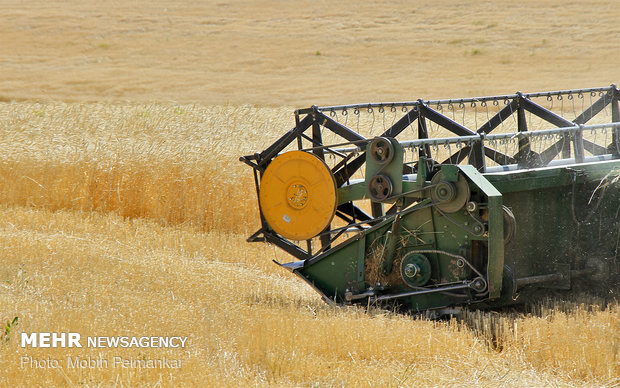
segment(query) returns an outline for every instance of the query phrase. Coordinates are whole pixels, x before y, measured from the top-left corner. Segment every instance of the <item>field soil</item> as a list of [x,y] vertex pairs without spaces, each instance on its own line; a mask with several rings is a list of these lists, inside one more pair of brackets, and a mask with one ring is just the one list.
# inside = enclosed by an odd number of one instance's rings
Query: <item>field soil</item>
[[[463,97],[604,86],[620,81],[620,5],[609,1],[370,1],[115,1],[4,1],[0,5],[0,281],[0,386],[618,386],[620,382],[620,308],[617,302],[582,296],[545,299],[523,311],[467,312],[463,320],[432,321],[373,308],[332,308],[323,303],[310,287],[271,262],[292,259],[272,246],[246,243],[245,238],[259,227],[259,217],[250,169],[238,162],[239,156],[260,151],[294,125],[293,109],[316,105]],[[20,334],[34,332],[75,332],[88,336],[187,336],[184,348],[22,348]],[[147,367],[145,362],[165,359],[174,363]]]

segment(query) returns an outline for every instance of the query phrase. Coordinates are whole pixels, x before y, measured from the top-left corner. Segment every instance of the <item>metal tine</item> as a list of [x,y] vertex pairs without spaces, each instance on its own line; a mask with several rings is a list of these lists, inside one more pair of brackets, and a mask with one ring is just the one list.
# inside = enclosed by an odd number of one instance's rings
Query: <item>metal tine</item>
[[[527,98],[541,97],[574,94],[582,93],[583,94],[588,93],[592,96],[602,96],[604,92],[607,92],[613,88],[613,86],[590,88],[561,90],[546,92],[523,93],[522,95]],[[357,109],[384,106],[390,106],[407,108],[419,106],[419,101],[403,101],[401,102],[385,102],[373,103],[353,104],[319,107],[318,110],[325,110],[336,109],[340,110],[345,108],[352,109]],[[490,96],[467,98],[430,100],[424,102],[430,105],[456,103],[471,103],[473,100],[478,102],[485,101],[503,100],[507,105],[506,100],[510,100],[519,96],[516,94]],[[311,108],[295,110],[298,114],[311,113]]]

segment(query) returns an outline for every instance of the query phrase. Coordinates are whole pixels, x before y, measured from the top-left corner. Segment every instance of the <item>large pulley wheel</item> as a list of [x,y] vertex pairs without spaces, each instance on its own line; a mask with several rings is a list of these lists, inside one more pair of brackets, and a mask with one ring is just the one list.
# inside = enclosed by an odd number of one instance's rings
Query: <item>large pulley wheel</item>
[[470,192],[469,185],[465,177],[460,173],[456,182],[451,182],[443,179],[441,171],[438,171],[432,178],[431,183],[434,187],[431,190],[431,198],[436,207],[440,210],[447,213],[453,213],[463,208],[469,200],[470,196]]
[[391,181],[388,176],[380,174],[375,176],[370,180],[369,185],[369,191],[372,199],[379,202],[386,200],[392,194],[393,186]]
[[393,159],[394,155],[394,147],[390,140],[386,138],[382,137],[377,137],[370,143],[370,147],[369,151],[372,158],[374,162],[381,165],[389,163]]
[[400,272],[401,278],[407,286],[415,288],[425,285],[429,280],[431,276],[431,265],[428,259],[422,254],[415,252],[409,252],[402,258]]
[[280,155],[273,159],[265,171],[260,181],[259,202],[263,216],[269,225],[275,232],[288,239],[295,240],[303,240],[312,238],[322,232],[330,223],[335,213],[337,204],[337,193],[335,180],[328,166],[315,155],[301,151],[292,151]]

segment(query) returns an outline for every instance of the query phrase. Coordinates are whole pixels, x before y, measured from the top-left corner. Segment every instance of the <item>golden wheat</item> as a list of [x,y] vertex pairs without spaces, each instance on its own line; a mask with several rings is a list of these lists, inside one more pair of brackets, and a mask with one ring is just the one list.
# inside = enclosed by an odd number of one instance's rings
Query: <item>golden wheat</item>
[[0,203],[59,209],[112,212],[127,217],[150,217],[169,224],[190,222],[206,230],[247,231],[256,225],[256,208],[253,204],[253,179],[238,160],[239,156],[262,149],[275,138],[284,126],[291,126],[292,114],[284,108],[277,109],[227,106],[206,108],[197,106],[68,104],[12,104],[0,106],[2,141],[0,145],[0,182],[4,182],[0,191]]
[[617,47],[620,8],[606,0],[571,2],[563,0],[537,0],[480,2],[473,0],[444,0],[422,7],[405,0],[379,0],[360,6],[358,1],[346,0],[337,2],[306,0],[287,2],[273,0],[221,2],[147,0],[107,3],[85,0],[78,4],[7,0],[0,3],[0,10],[8,22],[0,25],[0,37],[4,53],[0,68],[0,100],[139,101],[143,102],[164,101],[274,105],[292,104],[302,106],[374,101],[393,101],[483,95],[521,91],[538,91],[607,85],[618,81],[620,53]]
[[[445,385],[480,384],[534,386],[549,385],[613,384],[618,374],[618,305],[591,311],[580,305],[565,305],[563,313],[547,302],[535,316],[504,317],[488,323],[498,313],[480,313],[467,324],[454,321],[434,322],[373,310],[328,308],[304,284],[263,259],[271,255],[269,247],[246,244],[241,236],[199,231],[190,227],[166,227],[149,220],[125,220],[118,216],[68,211],[53,212],[15,207],[0,210],[3,222],[0,236],[3,256],[1,303],[5,317],[20,316],[20,324],[8,343],[0,345],[1,383],[42,384],[152,384],[160,381],[169,385],[209,382],[230,385],[262,384],[277,385]],[[189,346],[182,351],[122,350],[123,356],[181,358],[184,366],[177,370],[121,370],[110,368],[79,370],[21,369],[20,358],[25,354],[34,358],[80,356],[111,357],[122,352],[116,349],[20,349],[17,334],[22,331],[73,331],[88,335],[114,335],[141,334],[189,336]],[[501,350],[491,342],[492,333],[500,334]]]
[[[617,21],[620,9],[606,1],[572,2],[553,0],[489,3],[445,0],[414,9],[407,1],[353,2],[282,1],[234,2],[141,1],[113,3],[89,0],[68,4],[35,0],[27,2],[5,1],[0,6],[7,23],[0,24],[3,53],[0,88],[0,386],[466,386],[618,386],[620,382],[620,306],[590,299],[540,301],[529,313],[467,311],[462,321],[428,321],[375,309],[329,308],[303,282],[270,262],[290,259],[273,247],[246,243],[244,238],[258,227],[258,214],[250,169],[238,162],[238,156],[261,150],[294,124],[289,104],[301,105],[442,98],[608,85],[618,81]],[[20,333],[77,331],[83,335],[187,335],[190,343],[185,349],[22,349],[18,343]],[[118,355],[140,359],[168,357],[183,360],[181,369],[94,368],[80,369],[21,368],[20,361],[25,354],[33,358],[110,357]],[[570,115],[581,107],[565,101],[554,106]],[[390,123],[367,115],[378,131]],[[461,118],[470,127],[477,127],[476,115]],[[10,332],[2,326],[15,321]]]
[[[599,310],[576,304],[559,309],[547,302],[532,316],[471,312],[463,322],[432,322],[375,310],[327,308],[305,284],[268,261],[272,257],[284,262],[285,255],[268,246],[246,244],[243,236],[258,225],[250,170],[237,161],[238,156],[264,147],[292,123],[288,109],[165,105],[39,104],[13,103],[0,105],[2,129],[0,243],[4,265],[0,271],[2,320],[18,316],[20,321],[9,342],[0,346],[3,383],[44,384],[196,384],[207,381],[230,385],[451,385],[474,384],[538,386],[545,385],[615,384],[618,373],[618,305]],[[20,357],[113,357],[119,350],[21,349],[17,342],[19,332],[74,331],[87,335],[121,335],[125,334],[188,335],[191,344],[182,352],[149,350],[123,350],[123,356],[141,358],[169,357],[184,360],[180,370],[90,369],[21,369]],[[232,127],[243,140],[225,134]]]

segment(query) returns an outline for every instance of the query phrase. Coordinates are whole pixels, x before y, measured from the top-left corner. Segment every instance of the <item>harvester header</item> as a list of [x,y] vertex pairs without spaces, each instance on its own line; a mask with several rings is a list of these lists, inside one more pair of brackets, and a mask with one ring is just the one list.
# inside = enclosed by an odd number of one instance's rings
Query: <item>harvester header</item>
[[295,126],[262,152],[239,158],[253,168],[262,227],[247,240],[274,244],[298,260],[281,265],[305,280],[329,303],[341,304],[393,302],[404,309],[415,311],[451,312],[460,306],[493,307],[528,301],[544,292],[573,289],[579,284],[609,296],[618,291],[620,248],[620,92],[614,84],[610,87],[457,99],[313,107],[295,111]]

